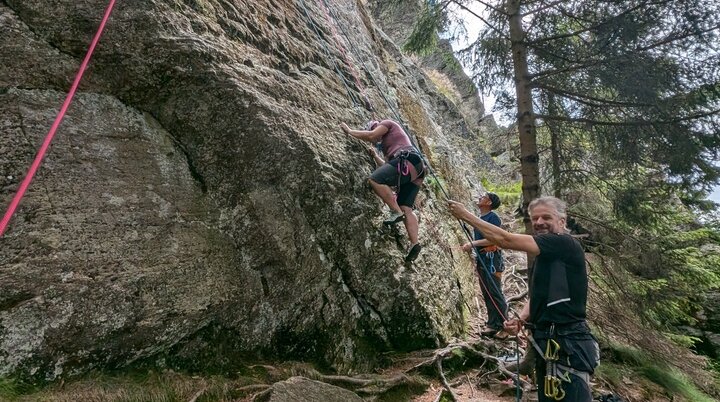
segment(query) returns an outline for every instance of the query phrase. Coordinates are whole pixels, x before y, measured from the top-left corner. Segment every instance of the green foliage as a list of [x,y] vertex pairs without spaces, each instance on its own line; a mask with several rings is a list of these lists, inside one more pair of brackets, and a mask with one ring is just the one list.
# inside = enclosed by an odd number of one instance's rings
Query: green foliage
[[486,178],[482,178],[481,183],[487,191],[496,193],[500,198],[503,206],[513,206],[518,204],[522,195],[522,183],[519,181],[503,183],[492,183]]
[[[667,329],[680,324],[693,324],[695,320],[693,313],[702,307],[705,293],[720,287],[720,256],[716,253],[707,253],[702,249],[720,246],[719,232],[699,225],[682,205],[674,204],[670,205],[655,202],[641,203],[633,213],[639,213],[646,218],[642,221],[622,219],[622,215],[613,223],[609,223],[609,227],[595,228],[594,233],[602,244],[597,251],[615,259],[634,277],[631,282],[625,283],[626,297],[634,297],[643,308],[639,313],[658,328]],[[629,243],[629,234],[634,235]]]
[[422,12],[420,12],[419,17],[414,26],[411,34],[407,40],[403,45],[403,50],[411,53],[415,53],[423,55],[432,52],[437,48],[438,38],[438,32],[441,28],[444,20],[442,14],[437,7],[432,7],[426,4]]
[[[720,146],[720,58],[711,44],[718,40],[717,17],[720,13],[720,4],[689,0],[608,2],[601,0],[559,3],[548,0],[530,1],[521,0],[518,13],[523,14],[524,44],[528,52],[527,66],[529,70],[538,129],[553,134],[556,143],[547,169],[557,189],[567,189],[582,183],[603,186],[602,179],[628,175],[634,182],[652,176],[654,182],[674,187],[685,202],[710,207],[701,200],[712,184],[720,181],[720,169],[711,162]],[[499,103],[511,116],[517,106],[513,89],[516,64],[523,61],[511,58],[509,22],[504,0],[490,1],[490,12],[482,21],[485,28],[474,42],[460,53],[460,59],[474,67],[474,78],[481,88],[495,91]],[[636,216],[654,212],[648,201],[654,187],[647,185],[640,189],[620,188],[631,193],[615,192],[618,213]],[[641,197],[635,197],[635,190],[648,191]]]
[[666,333],[664,335],[668,337],[671,341],[680,346],[687,348],[692,348],[696,343],[700,341],[700,339],[696,337],[684,334]]

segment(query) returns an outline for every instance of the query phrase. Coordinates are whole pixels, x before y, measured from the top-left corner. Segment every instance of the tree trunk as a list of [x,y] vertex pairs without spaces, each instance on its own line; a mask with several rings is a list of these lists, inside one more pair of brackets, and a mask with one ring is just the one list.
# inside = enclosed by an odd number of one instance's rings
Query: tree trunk
[[[555,126],[550,121],[547,125],[550,134],[551,146],[550,148],[551,154],[553,190],[553,195],[557,198],[561,198],[562,187],[561,178],[560,151],[560,137]],[[548,94],[548,114],[555,115],[557,111],[556,102],[555,98],[553,94]]]
[[[528,67],[528,53],[524,42],[525,38],[520,11],[521,0],[507,0],[506,6],[509,17],[509,28],[515,83],[518,114],[517,123],[519,134],[521,157],[521,169],[523,202],[522,209],[526,232],[531,235],[533,232],[528,213],[528,206],[531,201],[538,197],[540,193],[538,155],[536,140],[535,119]],[[528,267],[532,265],[531,258],[528,258]]]

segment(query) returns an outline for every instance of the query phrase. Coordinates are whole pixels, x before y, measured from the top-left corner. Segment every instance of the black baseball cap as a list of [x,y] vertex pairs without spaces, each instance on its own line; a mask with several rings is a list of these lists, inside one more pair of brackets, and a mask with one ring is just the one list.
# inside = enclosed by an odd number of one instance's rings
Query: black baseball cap
[[491,209],[495,209],[499,207],[501,203],[500,197],[496,194],[491,192],[489,192],[485,195],[490,199],[491,203]]

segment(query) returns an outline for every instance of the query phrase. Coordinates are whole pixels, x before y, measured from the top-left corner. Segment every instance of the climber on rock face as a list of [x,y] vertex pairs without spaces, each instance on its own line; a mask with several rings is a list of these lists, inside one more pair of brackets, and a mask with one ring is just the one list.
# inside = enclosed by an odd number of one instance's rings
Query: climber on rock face
[[[423,180],[425,169],[422,157],[412,144],[409,137],[398,123],[391,120],[369,121],[364,130],[352,130],[344,123],[340,126],[344,132],[354,137],[374,144],[379,142],[385,159],[380,157],[374,147],[370,147],[369,151],[378,166],[368,179],[373,190],[391,210],[390,215],[383,221],[387,225],[392,225],[402,220],[406,228],[411,245],[405,258],[406,262],[414,261],[422,250],[418,237],[419,226],[417,217],[413,211],[414,202]],[[397,187],[397,200],[394,195],[391,186]]]

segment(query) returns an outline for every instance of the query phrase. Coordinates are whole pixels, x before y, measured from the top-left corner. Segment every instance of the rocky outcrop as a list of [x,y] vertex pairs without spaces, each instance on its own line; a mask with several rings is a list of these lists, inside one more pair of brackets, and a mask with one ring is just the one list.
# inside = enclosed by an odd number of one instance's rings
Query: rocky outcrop
[[[403,233],[380,227],[384,210],[364,182],[372,167],[363,145],[346,137],[337,127],[343,121],[359,125],[373,114],[352,104],[347,95],[365,93],[377,109],[375,117],[398,117],[406,123],[455,196],[467,195],[467,184],[453,167],[454,140],[466,136],[467,128],[460,113],[375,25],[361,4],[347,0],[332,3],[337,21],[354,34],[339,41],[320,2],[147,0],[118,2],[77,96],[38,174],[0,245],[0,375],[50,380],[96,368],[121,367],[143,359],[195,368],[234,366],[240,359],[262,357],[308,359],[345,373],[369,368],[378,363],[379,352],[433,347],[463,333],[474,284],[465,257],[453,254],[449,246],[462,240],[431,186],[423,192],[421,235],[426,249],[412,267],[401,264],[407,244]],[[102,0],[3,0],[0,11],[0,204],[7,205],[53,120],[106,5]],[[344,85],[337,72],[352,83],[352,72],[343,60],[343,48],[359,71],[362,87]]]
[[253,399],[257,402],[312,402],[316,401],[337,402],[359,402],[364,401],[357,394],[339,387],[301,377],[292,377],[285,381],[274,383],[272,387],[260,396]]

